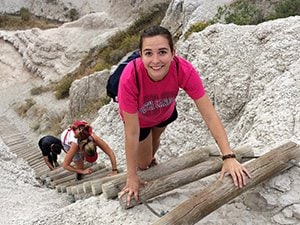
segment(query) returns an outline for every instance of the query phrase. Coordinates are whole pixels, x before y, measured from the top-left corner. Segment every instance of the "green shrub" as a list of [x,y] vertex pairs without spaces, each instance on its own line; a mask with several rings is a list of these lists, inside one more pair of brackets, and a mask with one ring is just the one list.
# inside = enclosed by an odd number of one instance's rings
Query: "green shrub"
[[72,76],[68,75],[61,80],[55,88],[55,95],[56,99],[63,99],[69,97],[69,90],[74,79]]
[[18,29],[22,30],[26,29],[35,28],[37,27],[41,29],[48,29],[56,27],[60,24],[59,22],[51,21],[47,19],[39,18],[32,15],[31,14],[29,20],[26,13],[26,10],[22,10],[22,19],[20,14],[16,15],[0,14],[0,28],[4,30],[18,30]]
[[128,36],[123,39],[121,43],[119,48],[123,49],[125,51],[125,55],[126,54],[131,51],[138,48],[139,40],[139,34],[135,34],[135,35]]
[[46,3],[49,4],[57,5],[58,4],[58,0],[46,0]]
[[30,127],[33,131],[37,131],[40,127],[40,122],[36,121],[33,121],[30,125]]
[[287,18],[285,17],[300,15],[300,0],[285,0],[279,2],[275,5],[275,9],[273,13],[272,13],[268,16],[267,17],[268,20],[282,18]]
[[63,120],[63,116],[60,116],[58,115],[54,117],[50,117],[49,120],[49,125],[50,125],[49,129],[53,135],[58,136],[56,135],[60,135],[63,130],[63,128],[61,128],[61,121]]
[[68,16],[69,19],[70,17],[71,21],[74,21],[78,19],[79,18],[79,14],[77,10],[75,8],[71,8],[73,9],[70,9]]
[[90,50],[89,54],[82,60],[80,66],[72,73],[68,77],[63,79],[59,82],[55,88],[55,95],[57,99],[65,98],[69,96],[69,89],[71,86],[73,80],[79,79],[92,73],[96,71],[100,71],[104,69],[110,69],[112,65],[116,64],[129,52],[134,50],[138,48],[139,35],[142,30],[149,26],[154,25],[159,25],[164,17],[164,16],[169,4],[167,3],[162,3],[154,6],[146,12],[140,13],[140,17],[136,19],[130,27],[123,31],[119,31],[108,40],[105,46],[102,45]]
[[107,104],[111,101],[111,98],[107,96],[103,97],[89,101],[82,110],[75,115],[74,118],[82,118],[82,116],[83,114],[86,121],[92,120],[90,121],[94,120],[94,118],[98,116],[98,110],[103,106]]
[[238,25],[255,25],[268,20],[280,18],[285,18],[291,16],[300,15],[300,0],[283,0],[279,1],[275,4],[273,12],[269,13],[269,15],[264,15],[263,9],[259,8],[259,1],[255,4],[256,1],[243,0],[239,0],[228,6],[219,7],[217,13],[212,21],[213,23],[220,22],[230,23],[234,23]]
[[227,6],[225,4],[223,7],[219,6],[217,10],[217,12],[211,21],[212,24],[220,22],[224,20],[224,17],[227,11],[229,10]]
[[32,106],[36,104],[36,103],[33,99],[29,98],[31,99],[25,99],[25,102],[20,104],[21,105],[17,105],[15,108],[15,110],[20,117],[25,117],[25,116],[27,112]]
[[160,3],[156,4],[146,12],[141,12],[139,15],[139,16],[134,22],[127,30],[126,32],[130,35],[134,35],[139,34],[139,32],[150,26],[157,25],[159,25],[164,17],[165,17],[166,9],[167,11],[169,5],[169,1],[165,3]]
[[184,35],[184,39],[186,40],[193,32],[199,32],[203,30],[208,26],[210,25],[210,22],[200,21],[202,22],[196,22],[198,23],[192,24],[192,25],[187,31]]
[[101,62],[103,63],[99,62],[95,65],[94,70],[94,72],[99,71],[101,71],[105,69],[110,69],[111,65],[107,63],[103,62]]
[[30,13],[28,9],[23,7],[20,9],[20,15],[22,20],[25,21],[29,21],[30,19]]
[[262,10],[255,5],[248,1],[244,0],[240,0],[233,4],[233,11],[226,14],[225,19],[226,23],[234,23],[238,25],[253,25],[258,24],[264,21],[264,18]]
[[30,90],[31,95],[38,95],[45,92],[49,91],[50,89],[49,87],[39,86],[40,87],[35,87]]
[[0,14],[0,27],[5,27],[6,23],[8,20],[8,16],[5,14]]

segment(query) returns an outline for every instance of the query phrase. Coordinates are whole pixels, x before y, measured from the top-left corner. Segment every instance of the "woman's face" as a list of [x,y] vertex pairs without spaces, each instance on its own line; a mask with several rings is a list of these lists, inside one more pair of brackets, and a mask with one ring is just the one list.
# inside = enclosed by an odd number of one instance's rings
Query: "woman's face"
[[174,54],[175,53],[171,51],[168,41],[164,36],[159,35],[157,36],[151,37],[147,37],[143,39],[142,50],[141,49],[142,60],[145,67],[148,73],[148,74],[153,81],[157,81],[161,80],[165,77],[169,70],[170,64],[173,58]]

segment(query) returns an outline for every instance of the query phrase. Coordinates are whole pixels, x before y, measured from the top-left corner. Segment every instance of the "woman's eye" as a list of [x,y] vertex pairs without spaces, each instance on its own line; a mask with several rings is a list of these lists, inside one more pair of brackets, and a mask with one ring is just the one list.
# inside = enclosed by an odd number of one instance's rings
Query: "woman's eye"
[[167,53],[167,51],[160,51],[159,54],[162,55],[168,54]]
[[147,56],[151,56],[153,54],[150,52],[145,52],[144,54]]

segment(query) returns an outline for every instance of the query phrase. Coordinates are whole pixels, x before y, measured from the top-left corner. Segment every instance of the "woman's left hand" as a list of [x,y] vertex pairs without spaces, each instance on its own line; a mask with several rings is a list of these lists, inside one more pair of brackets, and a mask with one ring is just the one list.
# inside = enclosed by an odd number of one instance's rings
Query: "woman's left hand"
[[109,175],[109,176],[113,176],[118,174],[118,171],[112,171]]
[[247,169],[234,158],[224,159],[223,166],[221,171],[221,175],[220,179],[224,179],[223,178],[226,172],[230,174],[233,180],[235,186],[242,188],[242,187],[246,185],[246,177],[247,175],[250,179],[251,177],[251,176]]

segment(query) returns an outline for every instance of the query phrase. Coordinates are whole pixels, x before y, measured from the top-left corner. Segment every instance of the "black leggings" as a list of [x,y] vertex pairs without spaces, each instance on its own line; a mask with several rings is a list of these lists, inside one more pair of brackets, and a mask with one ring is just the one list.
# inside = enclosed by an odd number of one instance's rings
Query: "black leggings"
[[[176,107],[175,107],[173,112],[171,116],[166,120],[162,122],[155,126],[154,127],[158,127],[161,128],[165,127],[169,124],[176,120],[178,116],[177,110]],[[153,127],[147,127],[148,128],[140,128],[140,132],[139,141],[142,141],[146,139],[150,133],[150,132]]]

